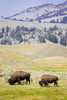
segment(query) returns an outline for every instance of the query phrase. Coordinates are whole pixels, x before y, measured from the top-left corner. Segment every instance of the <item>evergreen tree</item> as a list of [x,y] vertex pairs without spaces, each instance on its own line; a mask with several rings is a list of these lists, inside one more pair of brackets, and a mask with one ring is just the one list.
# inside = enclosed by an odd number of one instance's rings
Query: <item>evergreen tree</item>
[[60,44],[66,46],[66,41],[64,37],[61,37],[60,42]]

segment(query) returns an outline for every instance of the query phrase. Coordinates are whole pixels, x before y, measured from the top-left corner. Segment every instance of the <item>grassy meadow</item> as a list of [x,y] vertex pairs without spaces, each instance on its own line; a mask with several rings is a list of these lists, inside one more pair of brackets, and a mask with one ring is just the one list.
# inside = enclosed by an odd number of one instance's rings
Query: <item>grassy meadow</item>
[[[57,44],[53,44],[53,43],[48,42],[44,44],[29,44],[11,45],[0,45],[0,100],[67,100],[67,47],[61,46]],[[17,71],[18,70],[23,70],[31,73],[31,85],[26,85],[25,82],[24,80],[21,85],[16,84],[11,86],[11,85],[8,84],[8,80],[13,72]],[[39,80],[41,79],[41,75],[42,75],[45,74],[57,75],[59,79],[58,82],[59,87],[54,87],[54,84],[49,84],[49,87],[41,87],[39,84]]]
[[[44,71],[46,70],[42,71],[44,70],[37,71],[36,68],[34,71],[31,67],[30,71],[29,69],[24,70],[31,73],[31,85],[28,84],[28,85],[25,84],[25,80],[24,83],[23,81],[21,85],[16,84],[11,86],[12,85],[9,85],[7,81],[11,73],[12,73],[17,69],[12,70],[14,69],[10,70],[12,69],[2,69],[0,70],[4,72],[1,72],[1,76],[2,75],[0,79],[0,100],[67,100],[67,73],[65,72],[59,72],[59,70],[57,71]],[[49,84],[49,87],[41,87],[38,82],[39,82],[40,78],[42,74],[50,74],[57,75],[59,78],[58,85],[59,85],[58,87],[54,87],[54,84]],[[22,69],[23,71],[23,68]]]
[[[38,84],[33,83],[35,84],[31,83],[30,87],[29,85],[15,85],[11,86],[8,84],[4,84],[2,85],[1,83],[0,88],[0,100],[67,100],[67,85],[66,87],[67,83],[66,85],[67,81],[65,80],[60,80],[59,83],[59,87],[54,87],[52,86],[53,84],[50,86],[52,87],[40,87],[39,84]],[[65,83],[62,83],[63,82]]]

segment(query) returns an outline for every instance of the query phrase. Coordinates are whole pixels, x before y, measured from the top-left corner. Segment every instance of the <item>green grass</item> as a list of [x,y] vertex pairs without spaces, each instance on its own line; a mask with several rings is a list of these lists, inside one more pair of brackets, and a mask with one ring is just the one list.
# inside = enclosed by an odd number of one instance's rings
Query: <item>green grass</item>
[[[67,72],[67,68],[66,67],[64,68],[60,67],[62,68],[58,67],[60,68],[56,67],[58,68],[54,67],[32,67],[28,68],[28,67],[23,68],[25,67],[21,68],[17,67],[16,70],[29,70],[40,71],[40,70],[45,71],[51,71],[58,72],[56,71],[61,72]],[[14,67],[13,69],[15,69]]]
[[[64,73],[63,71],[59,72],[60,70],[55,69],[55,71],[52,71],[52,68],[51,71],[40,68],[13,68],[15,69],[11,68],[0,68],[0,74],[4,76],[1,76],[0,79],[0,100],[67,100],[67,75],[66,70]],[[31,85],[27,85],[26,86],[25,81],[21,83],[24,83],[20,85],[16,84],[11,86],[12,85],[9,85],[7,81],[9,77],[10,77],[14,70],[15,71],[17,70],[23,70],[27,71],[31,73]],[[54,84],[49,84],[50,87],[41,87],[39,84],[39,80],[41,79],[41,75],[46,73],[49,74],[57,75],[59,78],[58,83],[59,87],[54,87]]]
[[51,87],[41,87],[39,84],[31,83],[31,85],[16,85],[18,84],[10,86],[9,84],[0,84],[0,100],[67,100],[67,93],[66,95],[67,91],[67,83],[66,85],[67,80],[60,80],[59,83],[59,87],[54,87],[53,84],[50,84]]
[[[52,71],[52,69],[50,70],[46,70],[47,68],[46,69],[42,68],[37,68],[39,67],[35,68],[22,68],[16,67],[18,68],[0,68],[0,77],[1,75],[0,80],[0,100],[67,100],[67,75],[66,71],[63,72],[62,70],[60,73],[60,70],[54,69],[56,71]],[[20,85],[16,84],[11,86],[12,85],[9,85],[7,81],[13,72],[17,70],[24,70],[31,73],[31,85],[28,84],[27,86],[25,83],[27,81],[21,82],[24,83]],[[58,83],[59,87],[54,87],[54,84],[49,84],[50,87],[41,87],[39,84],[39,80],[40,80],[42,75],[45,74],[47,74],[45,73],[50,74],[57,75],[59,78]]]

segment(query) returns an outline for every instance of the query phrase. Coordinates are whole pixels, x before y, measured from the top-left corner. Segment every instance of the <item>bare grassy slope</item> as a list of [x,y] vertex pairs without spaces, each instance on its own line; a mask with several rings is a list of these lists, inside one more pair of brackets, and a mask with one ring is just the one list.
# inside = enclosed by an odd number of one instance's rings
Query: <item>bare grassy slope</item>
[[[28,56],[34,58],[40,58],[49,57],[56,56],[67,57],[67,47],[62,46],[54,43],[48,42],[46,43],[38,43],[32,44],[34,43],[29,44],[25,44],[13,45],[0,45],[0,51],[5,52],[5,53],[8,52],[9,51],[15,53],[16,55],[23,56],[21,55]],[[6,49],[6,52],[5,51]]]
[[[12,45],[0,45],[0,66],[8,66],[19,67],[17,66],[22,67],[32,67],[36,66],[35,67],[37,66],[42,67],[42,66],[44,67],[48,65],[49,66],[51,61],[55,60],[56,59],[62,59],[61,61],[61,63],[63,59],[64,60],[63,63],[65,60],[65,64],[67,60],[66,61],[67,55],[67,47],[66,47],[59,45],[48,42],[47,43],[37,44],[26,44]],[[51,58],[51,60],[50,62],[48,58]],[[37,59],[39,60],[34,60]],[[55,61],[54,64],[56,63]],[[40,61],[40,65],[39,63]],[[49,61],[49,65],[48,63]],[[57,61],[58,63],[58,60]],[[58,64],[59,66],[59,63]]]
[[20,67],[28,67],[33,66],[33,64],[32,59],[24,55],[21,54],[23,53],[18,52],[20,51],[16,52],[17,50],[17,48],[15,49],[16,51],[13,51],[13,46],[11,50],[10,46],[5,46],[7,47],[3,46],[0,46],[0,66],[3,67],[1,66],[5,67],[4,66],[10,67],[14,67],[14,68],[19,66]]
[[44,44],[43,48],[34,55],[34,58],[38,58],[51,57],[59,56],[62,57],[67,57],[67,47],[66,47],[59,45],[58,45],[54,43],[49,42],[45,44]]
[[41,23],[33,22],[29,22],[15,21],[11,20],[3,19],[0,18],[0,28],[1,30],[3,26],[4,27],[8,26],[12,28],[16,28],[16,26],[24,26],[30,28],[31,27],[35,27],[39,29],[43,29],[45,26],[47,28],[52,27],[56,25],[60,28],[65,29],[67,28],[67,25],[66,24],[52,23]]

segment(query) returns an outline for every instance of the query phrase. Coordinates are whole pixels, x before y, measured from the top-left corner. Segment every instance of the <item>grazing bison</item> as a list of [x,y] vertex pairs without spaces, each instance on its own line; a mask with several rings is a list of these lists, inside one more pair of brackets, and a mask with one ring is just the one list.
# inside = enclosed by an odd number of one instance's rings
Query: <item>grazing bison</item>
[[19,85],[21,82],[21,80],[25,80],[26,78],[26,85],[28,81],[30,85],[30,73],[22,71],[17,71],[15,72],[11,75],[11,77],[8,81],[10,85],[12,85],[16,83],[17,81]]
[[39,80],[39,83],[42,87],[43,85],[43,84],[47,86],[48,86],[48,83],[53,83],[54,81],[54,87],[55,85],[58,86],[57,80],[58,82],[58,77],[53,75],[42,75],[41,80],[40,82]]

